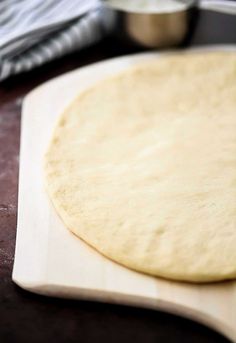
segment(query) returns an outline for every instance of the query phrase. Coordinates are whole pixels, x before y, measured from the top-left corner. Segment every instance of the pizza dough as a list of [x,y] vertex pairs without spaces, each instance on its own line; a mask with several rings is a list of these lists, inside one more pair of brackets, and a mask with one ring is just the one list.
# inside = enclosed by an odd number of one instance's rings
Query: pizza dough
[[78,96],[61,117],[57,125],[45,159],[46,187],[56,210],[65,224],[72,232],[109,258],[135,270],[166,278],[194,282],[213,281],[236,278],[236,53],[201,53],[168,55],[130,69],[110,79],[102,81]]

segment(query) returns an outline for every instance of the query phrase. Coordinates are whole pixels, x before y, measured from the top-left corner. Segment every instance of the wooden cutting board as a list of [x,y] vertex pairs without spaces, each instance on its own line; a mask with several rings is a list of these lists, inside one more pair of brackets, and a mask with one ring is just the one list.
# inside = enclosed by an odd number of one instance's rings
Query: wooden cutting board
[[[42,173],[42,159],[56,121],[63,108],[80,92],[93,83],[101,79],[148,59],[165,58],[165,54],[147,53],[110,60],[95,64],[69,73],[50,81],[31,92],[24,100],[23,107],[20,161],[19,192],[18,222],[17,233],[16,253],[13,274],[13,281],[23,288],[33,292],[51,296],[100,300],[109,302],[129,304],[160,309],[195,319],[214,328],[236,342],[236,282],[225,282],[214,284],[197,285],[163,280],[132,271],[107,259],[91,248],[67,230],[57,215],[49,200],[45,191]],[[218,47],[222,50],[227,47]]]

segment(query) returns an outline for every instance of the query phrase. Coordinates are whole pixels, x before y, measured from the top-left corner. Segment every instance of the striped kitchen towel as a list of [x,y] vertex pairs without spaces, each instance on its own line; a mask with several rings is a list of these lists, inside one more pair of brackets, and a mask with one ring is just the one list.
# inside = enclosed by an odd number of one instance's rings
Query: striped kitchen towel
[[27,71],[39,66],[47,62],[62,56],[68,53],[88,46],[100,40],[106,33],[109,29],[109,20],[105,23],[102,18],[101,11],[101,6],[98,0],[2,0],[0,3],[0,81],[5,79],[12,75]]

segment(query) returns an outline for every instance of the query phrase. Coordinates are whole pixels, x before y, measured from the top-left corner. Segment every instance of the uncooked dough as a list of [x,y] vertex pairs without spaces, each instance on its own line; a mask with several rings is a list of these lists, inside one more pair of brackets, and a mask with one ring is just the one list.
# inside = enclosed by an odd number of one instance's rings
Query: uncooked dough
[[143,63],[116,76],[102,81],[78,96],[62,115],[57,125],[46,156],[45,166],[47,190],[58,213],[67,227],[74,233],[110,259],[138,271],[171,279],[199,282],[236,278],[236,53],[211,52],[205,53],[178,54],[156,58],[153,62]]

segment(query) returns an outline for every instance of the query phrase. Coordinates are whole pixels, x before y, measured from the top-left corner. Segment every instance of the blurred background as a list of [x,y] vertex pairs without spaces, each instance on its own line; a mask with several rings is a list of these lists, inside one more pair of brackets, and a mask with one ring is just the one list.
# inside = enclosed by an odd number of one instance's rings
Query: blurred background
[[180,47],[199,44],[234,43],[236,39],[236,2],[232,0],[102,0],[49,0],[45,1],[37,0],[3,0],[0,4],[0,80],[6,79],[13,75],[26,72],[67,55],[97,44],[106,42],[107,49],[119,51],[125,53],[147,49],[158,49]]

